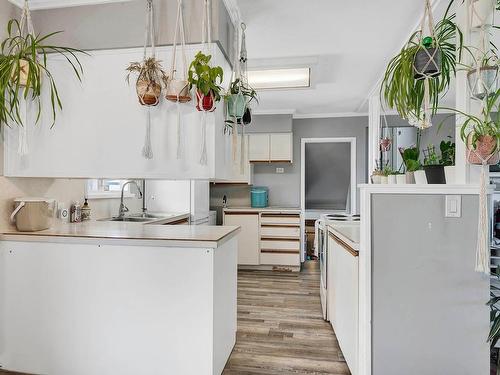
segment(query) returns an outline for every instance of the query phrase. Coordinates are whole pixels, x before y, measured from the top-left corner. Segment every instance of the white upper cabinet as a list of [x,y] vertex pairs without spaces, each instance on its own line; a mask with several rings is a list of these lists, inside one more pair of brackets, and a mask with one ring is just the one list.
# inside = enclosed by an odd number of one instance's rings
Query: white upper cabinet
[[[43,109],[41,122],[34,125],[35,105],[29,108],[27,121],[29,154],[22,157],[18,154],[19,126],[5,127],[4,152],[4,175],[14,177],[120,178],[181,179],[226,179],[230,177],[234,163],[231,157],[231,137],[223,133],[224,122],[223,103],[219,103],[215,112],[204,115],[195,109],[195,98],[189,103],[180,105],[181,121],[177,125],[177,105],[162,99],[157,107],[146,108],[139,105],[135,91],[135,77],[127,85],[125,69],[131,61],[142,61],[142,48],[92,51],[90,56],[81,56],[84,69],[83,83],[78,82],[70,68],[57,56],[50,57],[49,65],[56,81],[64,109],[58,113],[57,121],[51,130],[50,99],[47,84],[42,99]],[[146,117],[149,110],[151,117],[151,135],[154,158],[146,159],[141,155],[146,133]],[[231,76],[231,70],[218,46],[213,44],[213,65],[222,65],[227,81]],[[161,47],[156,50],[157,58],[161,60],[165,69],[170,70],[172,47]],[[199,163],[203,144],[203,123],[206,115],[206,136],[207,164]],[[188,62],[201,49],[201,45],[191,45],[186,48]],[[180,159],[178,155],[179,139],[184,146]],[[179,126],[182,132],[179,138],[178,132]]]
[[249,135],[249,162],[293,162],[293,133],[255,133]]
[[276,134],[270,134],[270,161],[286,161],[293,162],[293,137],[292,133],[278,133]]
[[249,134],[249,162],[258,161],[270,161],[270,139],[269,134]]

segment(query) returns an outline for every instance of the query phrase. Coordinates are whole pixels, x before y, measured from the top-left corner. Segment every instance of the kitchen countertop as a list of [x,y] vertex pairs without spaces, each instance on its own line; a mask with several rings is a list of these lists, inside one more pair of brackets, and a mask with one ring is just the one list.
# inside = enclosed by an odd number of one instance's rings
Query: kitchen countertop
[[287,213],[300,214],[302,210],[298,207],[286,207],[274,206],[270,206],[263,208],[257,208],[246,206],[248,207],[240,206],[241,207],[236,206],[234,207],[227,207],[223,208],[224,212],[246,212],[250,211],[261,212],[276,212]]
[[81,223],[57,223],[51,229],[35,232],[19,232],[13,228],[5,230],[0,234],[0,240],[13,241],[75,242],[100,240],[119,241],[130,245],[132,241],[140,241],[151,246],[178,247],[201,247],[216,248],[236,235],[241,229],[236,226],[212,226],[168,225],[146,225],[139,223],[100,221],[90,221]]
[[334,234],[353,250],[359,253],[360,245],[359,247],[360,237],[360,222],[335,222],[329,221],[327,224],[328,230]]

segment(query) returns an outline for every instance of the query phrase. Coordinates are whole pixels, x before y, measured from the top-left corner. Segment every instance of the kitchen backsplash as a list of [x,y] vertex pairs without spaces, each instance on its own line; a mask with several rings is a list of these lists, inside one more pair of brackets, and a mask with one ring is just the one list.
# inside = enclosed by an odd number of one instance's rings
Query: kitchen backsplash
[[217,223],[218,225],[222,224],[222,216],[223,198],[225,194],[227,198],[227,206],[240,207],[250,206],[250,190],[251,186],[247,185],[242,185],[220,184],[215,185],[211,184],[210,187],[210,210],[217,210]]

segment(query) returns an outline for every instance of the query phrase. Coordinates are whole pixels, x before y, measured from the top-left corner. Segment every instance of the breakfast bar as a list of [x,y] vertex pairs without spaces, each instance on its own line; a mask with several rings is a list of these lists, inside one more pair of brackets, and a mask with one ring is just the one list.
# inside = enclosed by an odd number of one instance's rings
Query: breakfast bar
[[77,224],[60,224],[48,230],[30,233],[7,230],[0,237],[0,306],[0,368],[24,373],[57,375],[72,374],[220,374],[235,344],[236,334],[237,243],[238,227],[184,226],[161,226],[132,223],[89,222]]

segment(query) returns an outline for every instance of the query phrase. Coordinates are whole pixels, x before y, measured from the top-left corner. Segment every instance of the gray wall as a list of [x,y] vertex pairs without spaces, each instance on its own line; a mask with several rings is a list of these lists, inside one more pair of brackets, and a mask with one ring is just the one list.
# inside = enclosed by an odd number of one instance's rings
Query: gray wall
[[[364,183],[366,174],[367,131],[368,121],[368,117],[351,117],[345,118],[303,119],[293,119],[293,164],[283,163],[257,164],[254,167],[254,185],[263,185],[269,187],[269,200],[271,205],[284,206],[293,206],[298,207],[300,203],[301,139],[306,138],[337,137],[356,137],[357,157],[357,183]],[[276,167],[283,167],[286,172],[282,174],[276,174]]]
[[275,115],[253,115],[251,124],[245,127],[245,131],[248,133],[273,133],[288,132],[292,132],[293,128],[293,120],[291,114],[279,114]]
[[[35,30],[43,34],[59,30],[65,31],[55,36],[51,39],[54,44],[65,45],[87,50],[138,47],[143,46],[144,40],[145,14],[145,0],[133,0],[128,2],[91,5],[56,9],[40,10],[32,12]],[[232,56],[234,32],[229,17],[222,0],[212,0],[212,39],[219,42],[225,52]],[[155,7],[158,45],[169,45],[173,43],[177,8],[177,0],[156,0]],[[198,0],[184,0],[184,19],[186,38],[187,43],[201,43],[202,15],[202,2]]]
[[387,195],[373,195],[372,202],[372,337],[373,375],[474,374],[489,374],[489,346],[486,341],[489,328],[489,309],[485,304],[489,299],[489,277],[474,271],[478,204],[477,196],[462,196],[462,218],[445,218],[445,195]]

